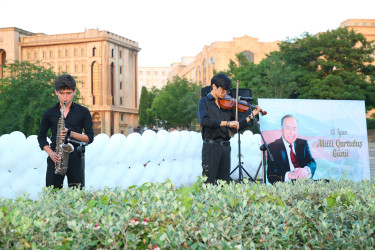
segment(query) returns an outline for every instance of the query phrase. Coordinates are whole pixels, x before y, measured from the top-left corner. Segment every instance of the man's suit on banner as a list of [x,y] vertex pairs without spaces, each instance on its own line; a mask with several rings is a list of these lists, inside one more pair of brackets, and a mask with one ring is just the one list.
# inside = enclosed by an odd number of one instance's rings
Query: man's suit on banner
[[[278,181],[285,182],[285,174],[290,171],[289,161],[288,158],[287,151],[283,142],[282,137],[269,144],[269,149],[274,159],[273,163],[268,154],[267,158],[267,162],[268,166],[267,171],[267,175],[268,181],[272,184]],[[295,154],[300,167],[308,166],[311,171],[311,175],[313,176],[316,169],[316,164],[310,152],[308,144],[306,140],[296,138],[298,139],[294,142]]]

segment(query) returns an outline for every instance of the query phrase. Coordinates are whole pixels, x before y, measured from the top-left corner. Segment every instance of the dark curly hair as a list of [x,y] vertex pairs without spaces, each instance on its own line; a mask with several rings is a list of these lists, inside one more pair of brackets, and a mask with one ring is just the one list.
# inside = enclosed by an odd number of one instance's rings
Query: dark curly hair
[[222,73],[218,73],[220,74],[216,74],[211,80],[211,88],[214,83],[217,88],[220,87],[226,90],[230,90],[232,87],[232,83],[229,77],[226,75]]
[[67,74],[66,74],[58,77],[55,81],[55,89],[56,91],[69,89],[74,91],[76,88],[76,83],[75,79],[71,76]]

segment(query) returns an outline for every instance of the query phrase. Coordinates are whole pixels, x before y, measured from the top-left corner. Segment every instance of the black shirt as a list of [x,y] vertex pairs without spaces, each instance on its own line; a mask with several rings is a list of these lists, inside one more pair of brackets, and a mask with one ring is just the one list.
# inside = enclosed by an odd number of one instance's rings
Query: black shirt
[[[71,128],[72,131],[79,133],[85,132],[89,139],[90,144],[93,140],[94,136],[93,129],[93,124],[90,112],[87,108],[73,102],[71,103],[70,109],[65,120],[65,128]],[[49,145],[47,139],[47,132],[51,127],[52,134],[50,147],[54,150],[56,149],[56,138],[58,122],[61,116],[60,108],[60,103],[58,103],[53,107],[48,109],[44,114],[41,124],[37,139],[38,139],[39,145],[42,150],[44,146]]]
[[[231,121],[235,120],[235,110],[231,110],[225,109],[220,108],[216,105],[214,96],[209,93],[208,95],[201,98],[198,104],[198,118],[202,128],[202,136],[203,140],[228,141],[229,141],[231,137],[229,133],[228,128],[220,125],[221,121]],[[252,124],[252,121],[248,124],[244,118],[243,120],[239,121],[240,130]]]

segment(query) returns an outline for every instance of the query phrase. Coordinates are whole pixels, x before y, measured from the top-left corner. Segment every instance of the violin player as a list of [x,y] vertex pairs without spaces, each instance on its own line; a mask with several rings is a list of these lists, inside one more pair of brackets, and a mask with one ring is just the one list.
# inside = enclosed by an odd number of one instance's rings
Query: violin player
[[[201,98],[198,104],[198,117],[201,128],[201,132],[203,141],[202,154],[202,175],[207,177],[206,183],[216,184],[216,180],[220,179],[229,182],[230,177],[231,161],[230,157],[231,153],[229,129],[237,131],[244,129],[244,128],[253,124],[253,117],[250,115],[240,121],[236,121],[236,109],[228,109],[220,106],[220,99],[225,97],[232,87],[232,83],[229,77],[222,73],[218,73],[211,80],[211,92]],[[253,111],[253,115],[257,115],[262,110],[257,106]]]

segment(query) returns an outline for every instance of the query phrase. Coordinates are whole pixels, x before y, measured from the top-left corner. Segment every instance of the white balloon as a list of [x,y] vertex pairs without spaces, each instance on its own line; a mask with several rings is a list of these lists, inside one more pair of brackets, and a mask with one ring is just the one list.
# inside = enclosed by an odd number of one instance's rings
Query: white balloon
[[3,189],[2,189],[0,194],[1,196],[2,197],[8,199],[12,199],[16,198],[17,195],[16,194],[11,187],[7,187]]
[[159,169],[159,165],[155,164],[157,163],[149,162],[146,166],[144,172],[144,183],[147,182],[154,182],[155,179],[158,171]]
[[156,174],[155,180],[153,181],[160,183],[166,182],[169,178],[171,170],[171,166],[170,162],[166,161],[164,161],[160,163],[158,170]]
[[139,185],[140,182],[142,182],[141,178],[144,172],[145,168],[143,164],[139,163],[134,163],[130,168],[128,172],[128,176],[131,183],[133,183],[133,185]]
[[12,184],[14,176],[14,174],[13,174],[8,171],[4,170],[0,170],[0,190],[4,189],[5,188],[10,188]]

